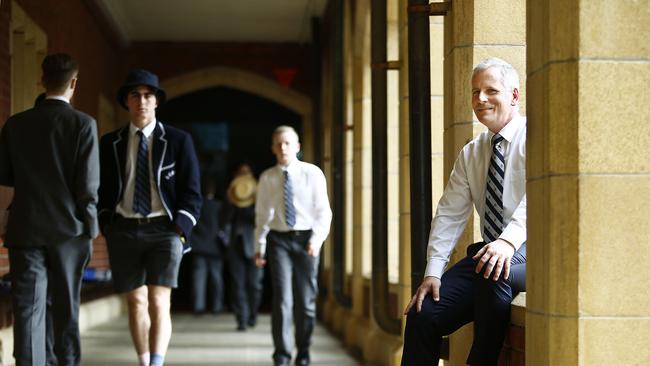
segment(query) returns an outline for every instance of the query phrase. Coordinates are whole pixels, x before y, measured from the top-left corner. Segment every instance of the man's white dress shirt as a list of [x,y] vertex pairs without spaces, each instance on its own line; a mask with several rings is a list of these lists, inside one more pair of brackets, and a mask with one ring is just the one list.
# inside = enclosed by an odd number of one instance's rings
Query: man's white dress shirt
[[[266,236],[270,230],[282,232],[297,230],[312,230],[310,242],[317,254],[329,232],[332,215],[329,203],[325,176],[321,170],[315,165],[296,160],[286,166],[277,165],[264,171],[259,178],[256,205],[256,227],[255,234],[257,245],[256,252],[264,256],[266,249]],[[285,219],[284,196],[284,170],[287,170],[293,187],[293,200],[296,216],[296,223],[292,228],[287,225]]]
[[71,101],[67,98],[63,96],[55,95],[51,95],[53,96],[46,96],[45,100],[46,99],[50,99],[63,101],[69,104],[70,102]]
[[[432,221],[427,252],[427,263],[425,275],[441,278],[452,251],[465,227],[473,205],[480,216],[482,237],[487,241],[483,232],[484,222],[486,182],[492,151],[492,132],[485,131],[463,147],[455,164],[444,192],[438,204],[436,213]],[[518,249],[527,239],[526,224],[526,175],[525,171],[526,125],[525,117],[517,115],[498,133],[505,139],[501,143],[504,150],[505,170],[503,193],[503,209],[504,229],[499,238],[506,240]]]
[[[135,189],[136,163],[140,137],[136,134],[139,128],[130,122],[129,131],[129,136],[127,148],[127,154],[125,170],[125,175],[126,179],[122,199],[116,207],[116,212],[124,217],[131,218],[143,217],[142,214],[133,211],[133,201]],[[156,125],[156,121],[152,121],[141,130],[147,139],[149,167],[149,175],[151,198],[151,211],[146,217],[166,216],[167,214],[163,206],[157,186],[155,183],[152,166],[153,166],[152,159],[153,133]]]

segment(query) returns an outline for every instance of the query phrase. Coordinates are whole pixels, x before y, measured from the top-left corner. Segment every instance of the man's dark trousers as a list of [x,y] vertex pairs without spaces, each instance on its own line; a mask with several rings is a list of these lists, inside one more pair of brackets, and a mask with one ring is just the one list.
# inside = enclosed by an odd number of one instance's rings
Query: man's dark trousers
[[[216,314],[223,310],[224,293],[223,268],[223,261],[221,257],[194,253],[192,257],[192,286],[191,297],[192,309],[194,313],[201,313],[206,311],[208,302],[211,306],[210,311]],[[206,295],[209,295],[211,300],[207,301]]]
[[244,249],[244,245],[242,236],[235,236],[234,241],[228,249],[227,254],[228,262],[233,285],[231,302],[234,313],[236,314],[239,325],[247,326],[256,324],[257,315],[263,289],[263,285],[262,281],[263,271],[255,265],[254,259],[247,256]]
[[307,254],[306,248],[311,236],[311,230],[306,231],[285,233],[272,231],[267,235],[267,248],[273,293],[272,332],[275,349],[273,357],[276,363],[281,363],[290,360],[292,346],[291,321],[295,316],[295,343],[299,354],[308,352],[315,322],[316,308],[316,297],[318,292],[317,281],[317,276],[319,257],[313,257]]
[[80,336],[78,326],[80,293],[82,274],[91,254],[92,249],[90,236],[82,235],[62,243],[44,247],[9,247],[9,256],[11,265],[14,320],[14,339],[23,341],[15,342],[14,355],[17,365],[44,365],[46,361],[46,308],[48,285],[51,289],[53,319],[54,348],[58,361],[58,365],[79,365],[81,357]]
[[513,295],[525,289],[526,244],[524,243],[511,259],[511,270],[509,279],[504,281],[503,276],[497,281],[482,278],[483,273],[475,274],[476,262],[471,258],[486,244],[482,242],[470,245],[467,249],[467,256],[444,273],[441,280],[440,301],[435,303],[429,293],[424,299],[421,312],[417,312],[414,306],[408,314],[405,332],[402,366],[430,366],[439,364],[441,337],[450,334],[469,322],[474,321],[474,341],[467,362],[471,366],[497,365],[500,352],[510,318],[510,309]]

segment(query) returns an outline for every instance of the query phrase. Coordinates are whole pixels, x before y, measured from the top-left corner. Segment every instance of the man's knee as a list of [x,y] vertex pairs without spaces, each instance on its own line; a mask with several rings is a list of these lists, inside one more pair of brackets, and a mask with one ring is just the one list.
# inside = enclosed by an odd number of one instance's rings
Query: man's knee
[[170,309],[171,295],[171,288],[162,286],[149,286],[148,296],[149,310],[150,314],[164,314],[169,313]]
[[138,288],[131,291],[127,294],[127,304],[130,312],[135,313],[146,311],[148,307],[147,289],[143,286]]
[[430,335],[443,337],[441,336],[445,335],[441,333],[439,323],[436,318],[436,315],[433,310],[433,299],[425,299],[423,302],[421,311],[419,313],[414,305],[408,312],[406,320],[406,332],[413,331],[418,333],[425,332]]

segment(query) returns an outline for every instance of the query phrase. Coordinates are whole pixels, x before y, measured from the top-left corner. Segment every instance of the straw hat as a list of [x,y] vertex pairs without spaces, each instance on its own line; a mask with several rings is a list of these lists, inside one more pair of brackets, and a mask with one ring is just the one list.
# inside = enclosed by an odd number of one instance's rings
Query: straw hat
[[238,207],[247,207],[254,204],[256,192],[256,179],[250,174],[244,174],[233,179],[227,191],[227,197],[232,204]]

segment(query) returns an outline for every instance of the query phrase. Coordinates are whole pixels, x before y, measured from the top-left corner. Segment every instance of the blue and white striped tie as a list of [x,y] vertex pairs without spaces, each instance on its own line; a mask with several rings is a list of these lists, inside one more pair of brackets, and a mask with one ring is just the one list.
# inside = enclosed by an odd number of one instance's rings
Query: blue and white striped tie
[[287,170],[284,170],[284,197],[285,219],[286,224],[290,227],[294,227],[296,219],[295,212],[295,208],[293,202],[293,190],[291,181]]
[[133,201],[133,211],[141,214],[146,217],[151,211],[151,199],[149,173],[149,163],[147,142],[147,138],[141,131],[137,131],[137,135],[139,136],[139,144],[137,154],[136,164],[135,187]]
[[488,243],[497,239],[503,231],[503,204],[502,199],[505,168],[505,161],[499,145],[504,139],[501,135],[495,135],[492,140],[492,154],[486,182],[486,204],[484,216],[484,233]]

